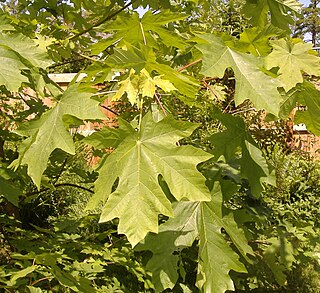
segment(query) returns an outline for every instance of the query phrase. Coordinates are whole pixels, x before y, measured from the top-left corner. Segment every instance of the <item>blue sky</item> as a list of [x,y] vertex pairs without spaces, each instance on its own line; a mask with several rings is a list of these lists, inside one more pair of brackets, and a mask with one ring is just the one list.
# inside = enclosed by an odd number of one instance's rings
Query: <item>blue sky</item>
[[311,2],[308,0],[299,0],[299,2],[300,2],[305,6],[306,6]]

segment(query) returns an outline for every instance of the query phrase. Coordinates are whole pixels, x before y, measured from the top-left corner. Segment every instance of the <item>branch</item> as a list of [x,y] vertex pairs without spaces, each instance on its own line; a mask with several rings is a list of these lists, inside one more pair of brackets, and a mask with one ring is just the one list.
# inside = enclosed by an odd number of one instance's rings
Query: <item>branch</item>
[[68,40],[72,40],[75,39],[84,34],[95,28],[108,21],[120,13],[127,8],[133,4],[136,0],[132,0],[127,4],[117,11],[115,12],[110,15],[108,15],[96,23],[92,25],[88,28],[68,38]]
[[189,67],[194,65],[195,64],[200,63],[198,62],[202,61],[202,58],[199,59],[194,61],[178,69],[177,71],[180,72]]
[[101,107],[109,111],[117,116],[119,116],[119,113],[108,107],[104,105],[100,105]]
[[[94,191],[90,189],[76,184],[68,183],[60,183],[62,184],[58,184],[54,185],[55,188],[59,187],[68,186],[73,187],[84,190],[85,191],[92,193],[94,193]],[[27,197],[34,195],[41,194],[39,193],[45,192],[53,189],[49,188],[44,188],[44,189],[37,191],[27,193],[26,196]]]
[[67,61],[55,64],[52,65],[48,67],[48,69],[52,69],[57,67],[66,65],[71,63],[75,63],[76,62],[85,60],[85,58],[81,57],[83,58],[69,60]]
[[166,112],[165,108],[164,108],[160,98],[158,95],[158,93],[154,93],[156,94],[154,95],[162,111],[165,117],[166,115],[167,117],[167,112]]
[[59,172],[53,184],[56,184],[57,182],[60,178],[63,172],[67,162],[68,158],[68,155],[63,162]]
[[59,184],[56,184],[54,187],[68,186],[73,187],[84,190],[85,191],[89,192],[93,194],[94,192],[94,191],[90,189],[76,184],[70,183],[63,183]]
[[46,276],[48,277],[44,277],[35,281],[32,283],[31,282],[31,286],[33,286],[38,283],[44,280],[50,279],[53,277],[51,276]]

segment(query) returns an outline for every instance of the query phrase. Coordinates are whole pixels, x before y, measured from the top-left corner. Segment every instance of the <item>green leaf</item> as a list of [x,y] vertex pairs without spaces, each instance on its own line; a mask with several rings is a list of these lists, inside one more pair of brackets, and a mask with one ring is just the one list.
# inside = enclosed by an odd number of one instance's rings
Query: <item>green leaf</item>
[[126,50],[120,49],[115,49],[114,54],[107,59],[106,63],[113,68],[123,69],[126,68],[132,68],[138,72],[145,68],[149,73],[154,71],[158,72],[163,80],[169,80],[178,90],[182,94],[194,99],[199,87],[197,80],[189,76],[187,76],[175,70],[169,66],[165,64],[158,63],[155,55],[151,48],[145,47],[136,47],[126,43]]
[[310,54],[309,51],[312,50],[312,44],[309,44],[300,42],[296,42],[293,40],[289,40],[282,39],[278,40],[274,40],[270,41],[270,42],[274,50],[265,58],[265,69],[271,69],[274,67],[278,67],[279,80],[280,80],[285,90],[287,91],[294,87],[299,83],[303,83],[303,72],[312,75],[320,76],[320,59],[316,56],[314,54]]
[[27,82],[28,80],[25,76],[21,75],[21,70],[26,69],[27,69],[27,65],[26,67],[19,59],[15,53],[7,49],[0,46],[1,67],[0,70],[0,84],[5,86],[9,91],[17,91],[20,86],[22,82]]
[[16,167],[20,164],[24,164],[28,165],[28,174],[40,189],[41,177],[47,166],[47,162],[50,155],[54,150],[58,148],[68,153],[73,154],[75,153],[72,137],[67,128],[64,122],[64,118],[69,115],[82,119],[103,119],[105,118],[98,106],[99,102],[90,99],[91,93],[81,92],[77,85],[73,85],[66,90],[54,107],[45,113],[37,120],[31,121],[20,126],[16,133],[20,135],[29,137],[20,145],[19,158],[12,163],[10,167]]
[[281,97],[277,89],[280,84],[277,79],[275,79],[263,73],[260,69],[262,65],[259,59],[251,55],[238,52],[231,49],[223,43],[222,39],[216,36],[207,34],[199,36],[208,42],[207,43],[197,45],[197,47],[203,54],[203,63],[201,73],[210,77],[218,77],[222,78],[227,68],[231,67],[234,72],[236,81],[235,94],[235,102],[237,106],[247,99],[251,100],[257,109],[263,109],[277,116],[280,107]]
[[20,34],[6,34],[0,33],[0,47],[4,48],[11,51],[15,53],[23,63],[30,63],[33,67],[45,68],[51,64],[52,64],[45,50],[36,45],[34,41]]
[[[113,39],[118,40],[125,41],[131,44],[135,45],[139,43],[156,48],[158,49],[159,39],[168,47],[173,46],[181,49],[185,49],[186,43],[181,38],[164,27],[168,23],[173,22],[178,20],[182,20],[188,16],[166,11],[162,11],[154,15],[151,11],[147,11],[141,19],[136,11],[130,15],[119,15],[116,20],[102,27],[105,31],[109,32],[113,31],[114,33]],[[159,38],[155,38],[153,33],[156,33]]]
[[252,54],[255,56],[265,56],[269,54],[271,50],[269,43],[269,39],[274,36],[278,36],[277,35],[282,32],[278,29],[270,25],[261,28],[257,27],[249,28],[245,29],[240,35],[239,41],[235,42],[235,47],[243,52]]
[[201,204],[201,211],[198,215],[198,228],[200,237],[199,258],[197,286],[205,292],[213,292],[222,293],[228,290],[234,290],[233,282],[229,275],[230,270],[246,273],[246,269],[243,263],[240,262],[238,254],[230,247],[221,231],[223,227],[236,246],[245,257],[247,253],[253,255],[253,252],[247,241],[243,231],[239,228],[230,214],[226,216],[223,215],[222,193],[219,184],[215,184],[212,193],[212,201]]
[[173,204],[174,208],[174,216],[159,227],[159,234],[149,234],[146,238],[143,244],[139,244],[135,250],[149,250],[154,254],[147,264],[146,269],[152,272],[152,279],[156,292],[161,292],[168,288],[172,289],[178,280],[178,264],[179,258],[177,254],[174,254],[175,251],[191,246],[197,236],[196,222],[197,212],[197,206],[201,203],[197,202],[181,201]]
[[11,203],[16,206],[18,206],[19,200],[19,195],[23,194],[22,193],[22,191],[18,188],[14,184],[7,180],[1,177],[0,178],[0,195],[2,195]]
[[88,144],[93,146],[94,148],[99,149],[116,148],[129,134],[133,133],[132,127],[131,127],[129,123],[124,120],[120,118],[118,118],[118,122],[119,128],[114,128],[104,127],[100,130],[87,137],[85,137],[82,141]]
[[15,283],[16,280],[20,278],[23,278],[37,269],[37,266],[31,265],[33,266],[30,266],[17,272],[13,273],[11,277],[10,282]]
[[198,276],[197,285],[205,292],[223,292],[234,289],[232,280],[229,274],[230,270],[234,270],[238,272],[247,272],[244,266],[239,260],[239,256],[230,246],[221,230],[224,229],[231,239],[234,245],[246,259],[248,254],[253,255],[253,251],[248,244],[243,230],[239,228],[232,215],[223,205],[222,195],[219,183],[215,183],[212,193],[212,200],[209,202],[180,202],[175,205],[174,212],[174,218],[168,220],[167,222],[160,226],[158,235],[151,234],[146,237],[145,244],[137,246],[139,250],[146,249],[152,251],[153,255],[146,267],[152,272],[153,280],[157,292],[173,287],[177,280],[178,259],[174,253],[175,252],[192,245],[195,239],[198,238],[200,242]]
[[293,264],[296,260],[295,256],[298,252],[291,241],[287,239],[288,235],[279,230],[278,229],[278,234],[276,237],[272,237],[266,240],[271,244],[265,249],[263,253],[263,257],[269,267],[274,275],[275,278],[279,285],[284,286],[286,282],[287,277],[285,273],[291,270]]
[[310,83],[305,82],[300,86],[298,87],[298,91],[294,94],[300,104],[306,105],[306,109],[303,111],[297,111],[294,117],[294,120],[296,124],[303,123],[306,125],[308,130],[316,135],[320,136],[320,103],[319,105],[320,97],[320,91],[316,89],[314,85]]
[[[198,125],[192,123],[175,121],[172,117],[168,117],[155,124],[152,118],[152,114],[148,113],[142,120],[140,131],[133,131],[107,158],[99,171],[99,177],[95,184],[96,190],[96,195],[89,206],[93,207],[108,198],[101,215],[100,222],[105,222],[117,217],[119,218],[118,232],[127,236],[133,247],[145,237],[148,232],[158,232],[158,213],[172,217],[172,209],[171,204],[160,187],[157,177],[161,174],[168,185],[171,192],[177,200],[188,199],[192,201],[208,200],[211,196],[204,183],[206,179],[195,169],[198,164],[211,158],[210,154],[191,146],[176,146],[176,142],[180,139],[189,136]],[[112,188],[118,178],[119,180],[116,190],[112,192]]]
[[27,286],[27,288],[28,288],[30,293],[41,293],[44,292],[40,289],[42,288],[39,288],[31,286]]
[[268,23],[269,11],[271,15],[271,24],[277,27],[285,30],[289,32],[290,30],[289,25],[294,23],[293,16],[298,15],[300,12],[302,4],[295,0],[247,0],[247,2],[243,9],[243,10],[251,19],[252,24],[255,26],[263,27]]
[[22,35],[18,34],[8,34],[0,33],[0,54],[1,60],[0,69],[0,83],[6,86],[8,90],[17,91],[20,86],[22,82],[27,82],[28,80],[25,76],[21,75],[21,70],[36,67],[46,68],[48,66],[52,63],[48,58],[45,50],[40,48],[30,39]]
[[268,166],[265,159],[257,145],[254,141],[250,133],[247,129],[244,121],[241,117],[228,114],[215,114],[214,117],[218,119],[221,123],[227,127],[226,131],[212,135],[210,139],[214,146],[214,154],[217,159],[223,155],[227,162],[233,161],[235,158],[240,146],[242,153],[240,160],[240,169],[242,177],[247,179],[250,184],[251,190],[254,196],[258,197],[263,189],[262,183],[266,180],[269,174]]

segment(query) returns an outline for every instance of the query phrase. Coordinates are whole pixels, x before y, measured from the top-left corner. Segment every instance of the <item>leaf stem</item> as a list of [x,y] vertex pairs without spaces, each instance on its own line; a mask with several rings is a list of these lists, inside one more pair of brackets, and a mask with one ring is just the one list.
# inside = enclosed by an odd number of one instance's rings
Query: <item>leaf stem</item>
[[143,99],[141,96],[140,102],[141,100],[140,111],[139,116],[139,120],[138,129],[140,133],[141,127],[142,118],[143,110]]

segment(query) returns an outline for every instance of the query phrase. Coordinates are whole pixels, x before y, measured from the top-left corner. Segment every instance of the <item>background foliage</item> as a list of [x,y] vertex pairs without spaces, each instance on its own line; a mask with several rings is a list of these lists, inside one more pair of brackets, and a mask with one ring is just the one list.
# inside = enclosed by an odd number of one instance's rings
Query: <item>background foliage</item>
[[[307,16],[307,25],[299,20],[300,4],[296,1],[206,1],[202,0],[178,1],[134,1],[92,0],[80,1],[2,1],[0,21],[0,92],[0,121],[1,125],[0,148],[0,288],[8,292],[261,292],[319,292],[319,162],[308,155],[292,149],[288,144],[288,116],[295,106],[299,105],[306,110],[297,112],[296,121],[305,123],[310,131],[319,134],[319,92],[312,82],[320,75],[320,62],[311,46],[296,38],[314,26],[317,5],[301,11]],[[51,72],[67,72],[86,73],[79,83],[76,77],[65,90],[48,77]],[[96,132],[85,138],[80,126],[90,121]],[[100,108],[112,112],[114,118],[109,122]],[[102,104],[107,98],[113,101],[112,109]]]

